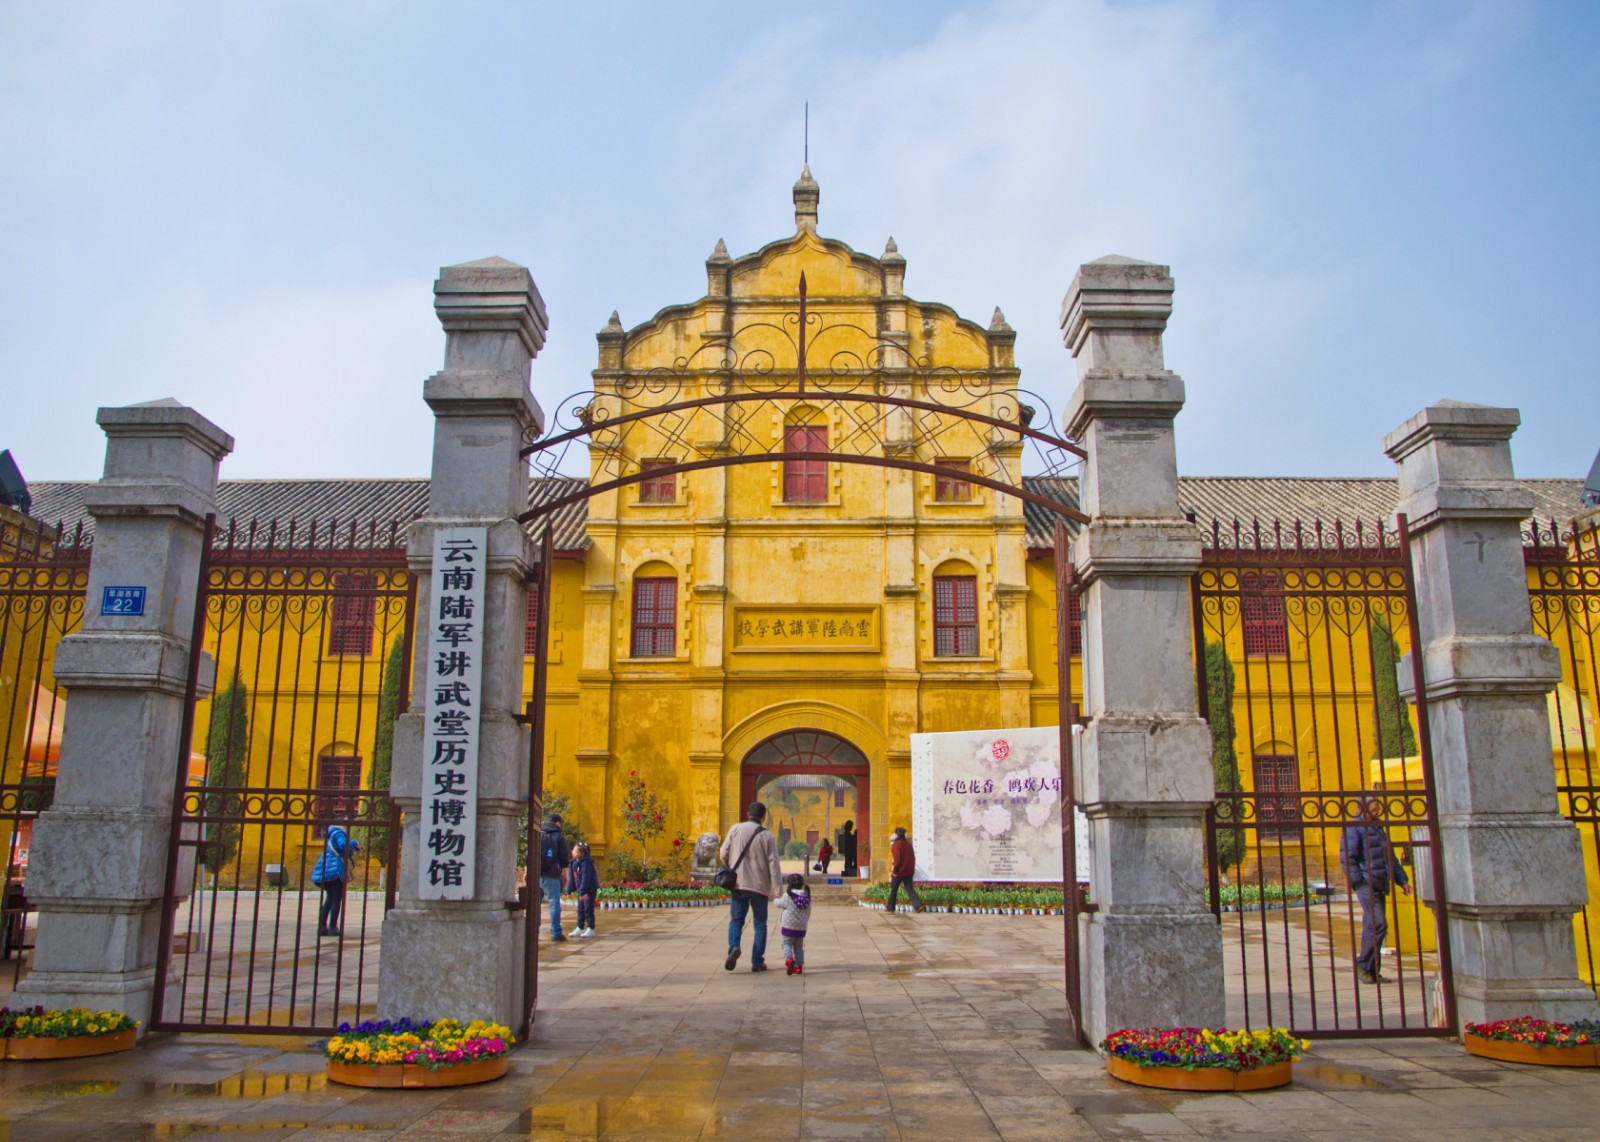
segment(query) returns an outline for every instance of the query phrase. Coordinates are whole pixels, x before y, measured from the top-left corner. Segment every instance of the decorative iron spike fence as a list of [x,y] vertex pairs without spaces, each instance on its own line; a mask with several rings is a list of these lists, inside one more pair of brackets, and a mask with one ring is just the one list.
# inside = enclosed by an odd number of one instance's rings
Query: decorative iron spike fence
[[[1211,728],[1218,794],[1207,824],[1212,904],[1229,937],[1226,967],[1229,1026],[1288,1026],[1300,1034],[1324,1037],[1449,1034],[1448,935],[1433,907],[1438,832],[1425,739],[1399,696],[1395,670],[1414,637],[1414,597],[1402,534],[1381,525],[1213,523],[1203,529],[1203,565],[1193,581],[1197,684]],[[1362,930],[1362,910],[1341,866],[1341,841],[1368,802],[1376,804],[1399,861],[1419,890],[1414,898],[1395,893],[1385,901],[1390,953],[1382,958],[1387,984],[1363,983],[1354,962]],[[1223,878],[1263,906],[1224,912]]]
[[1597,737],[1596,701],[1600,693],[1600,527],[1600,521],[1535,522],[1524,530],[1524,555],[1528,567],[1534,631],[1554,644],[1562,664],[1562,680],[1551,700],[1551,730],[1558,801],[1563,812],[1580,832],[1588,886],[1588,904],[1575,918],[1575,939],[1580,975],[1600,993],[1600,741]]
[[[215,661],[215,690],[205,698],[190,690],[189,739],[179,764],[188,777],[176,799],[165,918],[157,972],[169,988],[152,1024],[165,1029],[320,1033],[370,1012],[376,1001],[378,931],[398,873],[400,817],[387,792],[395,717],[406,708],[416,584],[406,568],[402,524],[303,525],[230,523],[211,532],[197,606],[198,647]],[[313,873],[336,826],[356,842],[337,920],[321,910],[335,890],[314,884]]]

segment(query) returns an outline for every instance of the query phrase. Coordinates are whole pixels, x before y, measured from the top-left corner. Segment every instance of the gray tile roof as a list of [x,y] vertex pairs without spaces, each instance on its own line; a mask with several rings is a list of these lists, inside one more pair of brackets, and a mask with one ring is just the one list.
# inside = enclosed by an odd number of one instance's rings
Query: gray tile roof
[[[1203,524],[1215,519],[1225,524],[1280,521],[1285,524],[1341,521],[1390,528],[1397,500],[1396,480],[1378,478],[1220,477],[1180,477],[1180,503]],[[219,485],[219,518],[247,522],[331,526],[404,524],[425,510],[427,495],[426,479],[226,480]],[[71,530],[80,523],[93,529],[82,504],[90,482],[40,482],[30,484],[33,517]],[[1569,479],[1532,479],[1519,481],[1535,502],[1534,514],[1542,523],[1553,519],[1564,523],[1580,512],[1581,481]],[[560,552],[579,553],[591,546],[585,532],[586,502],[581,500],[556,511],[555,547]],[[1049,510],[1031,503],[1024,506],[1029,549],[1051,547],[1055,517]],[[1023,481],[1028,490],[1074,507],[1077,503],[1077,480],[1031,477]],[[573,478],[538,478],[530,481],[530,506],[581,490],[584,481]]]
[[[416,478],[367,479],[222,480],[218,487],[219,527],[225,527],[230,520],[242,529],[254,522],[262,534],[274,523],[282,530],[292,522],[300,535],[315,525],[320,535],[334,528],[342,538],[353,523],[357,528],[359,546],[371,535],[381,544],[387,544],[390,524],[402,526],[423,513],[427,505],[428,480]],[[29,483],[32,499],[31,516],[47,523],[60,523],[68,533],[81,524],[90,535],[94,525],[83,506],[92,482],[44,482]],[[557,551],[568,553],[583,552],[591,545],[585,532],[586,505],[581,501],[556,511],[554,544]],[[584,481],[569,477],[530,480],[530,506],[583,488]]]
[[[1235,520],[1244,523],[1281,521],[1284,525],[1343,522],[1347,527],[1359,522],[1373,529],[1380,523],[1391,530],[1398,497],[1397,480],[1380,478],[1248,477],[1179,477],[1179,504],[1201,524],[1216,520],[1230,526]],[[1554,518],[1564,525],[1583,510],[1580,500],[1582,481],[1570,479],[1530,479],[1517,481],[1534,499],[1534,516],[1544,523]],[[1028,548],[1040,549],[1052,546],[1055,516],[1049,510],[1030,503],[1025,506]],[[1077,507],[1077,480],[1026,476],[1023,485],[1031,491]]]

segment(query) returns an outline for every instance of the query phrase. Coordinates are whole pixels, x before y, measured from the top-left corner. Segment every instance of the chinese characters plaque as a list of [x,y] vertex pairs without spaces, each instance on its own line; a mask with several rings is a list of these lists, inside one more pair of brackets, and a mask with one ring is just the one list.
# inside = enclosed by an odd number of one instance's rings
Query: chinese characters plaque
[[422,850],[417,861],[420,899],[468,900],[474,895],[476,811],[483,641],[482,618],[487,531],[483,528],[447,528],[436,531],[432,556],[431,609],[426,617],[429,648],[426,673],[423,777],[419,829]]

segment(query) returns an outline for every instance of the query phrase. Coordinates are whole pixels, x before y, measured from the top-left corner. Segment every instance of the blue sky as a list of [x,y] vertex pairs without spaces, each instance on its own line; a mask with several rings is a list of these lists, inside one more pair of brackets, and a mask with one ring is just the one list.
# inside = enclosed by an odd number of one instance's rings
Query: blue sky
[[1024,382],[1060,413],[1075,379],[1056,321],[1076,265],[1111,252],[1171,264],[1178,286],[1166,357],[1189,390],[1178,424],[1180,470],[1193,475],[1390,475],[1381,436],[1439,397],[1521,407],[1515,461],[1522,475],[1583,477],[1600,446],[1595,338],[1600,329],[1600,6],[1588,3],[1107,3],[543,3],[10,1],[0,5],[0,409],[0,438],[30,479],[94,478],[103,454],[94,408],[172,395],[238,437],[225,477],[425,475],[431,427],[420,386],[443,358],[429,288],[439,266],[497,254],[530,266],[551,311],[550,341],[534,366],[534,390],[546,407],[588,384],[597,331],[615,307],[628,326],[704,292],[703,261],[720,237],[736,256],[793,231],[790,187],[800,168],[802,104],[809,99],[822,232],[875,255],[892,234],[908,260],[906,291],[985,323],[997,304],[1016,328]]

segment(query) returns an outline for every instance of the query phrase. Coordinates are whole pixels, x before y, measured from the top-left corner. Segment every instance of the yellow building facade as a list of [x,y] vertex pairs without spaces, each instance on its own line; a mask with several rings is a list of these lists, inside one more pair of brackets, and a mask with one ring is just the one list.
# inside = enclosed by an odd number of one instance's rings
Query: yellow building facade
[[[716,460],[736,434],[770,452],[846,453],[866,447],[949,469],[950,476],[816,459],[710,466],[599,491],[587,503],[588,548],[580,562],[558,562],[552,588],[546,787],[570,793],[587,832],[606,841],[625,775],[636,769],[670,802],[678,831],[722,833],[743,816],[743,803],[770,767],[840,773],[859,788],[863,863],[881,869],[890,827],[910,823],[910,733],[1030,724],[1041,709],[1054,724],[1053,636],[1039,645],[1029,627],[1051,623],[1049,595],[1030,585],[1021,500],[960,478],[976,471],[1018,484],[1022,446],[953,417],[832,400],[841,379],[886,385],[909,400],[940,400],[928,387],[954,377],[982,410],[1015,399],[1014,334],[998,312],[987,327],[904,294],[905,261],[890,242],[882,257],[868,257],[815,232],[816,187],[807,174],[796,186],[796,233],[737,260],[719,246],[707,263],[707,295],[625,331],[616,319],[600,332],[592,418],[603,426],[633,409],[784,388],[782,400],[702,405],[665,426],[650,418],[599,434],[591,452],[591,484],[601,489],[624,472]],[[802,287],[815,400],[795,394]]]

